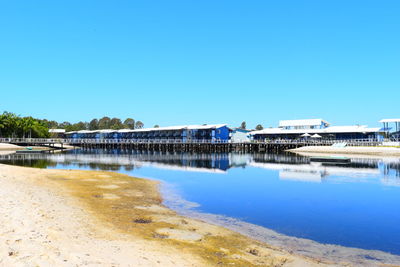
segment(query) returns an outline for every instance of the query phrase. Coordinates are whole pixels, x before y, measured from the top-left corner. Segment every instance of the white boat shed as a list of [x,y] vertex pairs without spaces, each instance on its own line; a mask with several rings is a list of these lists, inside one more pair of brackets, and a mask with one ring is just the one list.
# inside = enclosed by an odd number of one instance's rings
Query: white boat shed
[[275,128],[268,128],[258,131],[252,131],[250,134],[254,140],[262,140],[269,139],[267,140],[282,139],[293,139],[308,138],[313,135],[319,135],[321,138],[328,139],[347,140],[352,139],[378,139],[382,138],[382,134],[383,132],[381,128],[370,128],[365,125],[343,126],[332,126],[326,121],[322,119],[306,119],[304,120],[284,120],[279,122],[279,127]]

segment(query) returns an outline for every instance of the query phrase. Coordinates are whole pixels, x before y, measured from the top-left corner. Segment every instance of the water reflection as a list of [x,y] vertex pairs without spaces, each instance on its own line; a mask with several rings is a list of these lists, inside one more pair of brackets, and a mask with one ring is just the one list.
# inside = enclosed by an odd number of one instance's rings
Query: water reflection
[[386,185],[393,186],[400,186],[400,158],[352,158],[350,164],[339,164],[310,162],[309,157],[289,153],[273,154],[211,153],[177,153],[125,150],[116,149],[112,150],[90,149],[88,150],[76,150],[55,154],[22,154],[0,155],[0,161],[17,165],[44,168],[48,167],[67,166],[85,167],[95,170],[104,170],[117,171],[122,169],[128,171],[140,168],[144,165],[151,165],[158,168],[196,172],[224,173],[233,168],[244,168],[248,166],[279,171],[279,179],[309,182],[324,182],[331,176],[345,177],[349,181],[353,181],[353,178],[364,178],[382,176],[381,182]]

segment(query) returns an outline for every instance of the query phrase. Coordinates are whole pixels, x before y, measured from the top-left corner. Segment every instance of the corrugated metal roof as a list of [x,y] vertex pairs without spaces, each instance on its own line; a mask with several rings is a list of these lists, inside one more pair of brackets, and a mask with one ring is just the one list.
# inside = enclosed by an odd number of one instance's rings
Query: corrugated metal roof
[[65,134],[82,133],[108,133],[117,132],[122,133],[135,132],[139,132],[160,131],[165,131],[189,129],[189,130],[198,129],[215,129],[227,126],[227,124],[212,124],[208,125],[193,125],[171,126],[154,128],[132,129],[124,129],[118,130],[106,129],[90,131],[86,130],[68,132]]
[[103,129],[99,130],[95,130],[91,132],[100,133],[110,133],[117,132],[117,130],[107,129]]
[[191,129],[189,130],[198,129],[215,129],[227,126],[227,124],[212,124],[208,125],[189,125],[175,126],[171,126],[154,128],[150,128],[136,129],[128,131],[124,131],[127,132],[140,132],[159,131],[165,131],[178,130]]
[[117,132],[122,133],[132,132],[135,130],[133,129],[119,129],[121,130],[117,130]]
[[65,129],[49,129],[49,133],[65,133]]

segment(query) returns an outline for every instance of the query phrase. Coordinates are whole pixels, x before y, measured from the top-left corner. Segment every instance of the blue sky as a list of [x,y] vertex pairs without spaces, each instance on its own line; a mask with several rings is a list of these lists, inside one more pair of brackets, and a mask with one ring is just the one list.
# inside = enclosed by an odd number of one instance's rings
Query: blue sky
[[72,1],[0,1],[0,110],[56,120],[76,122],[106,115],[124,118],[131,117],[144,121],[145,126],[214,123],[227,123],[234,126],[245,120],[250,128],[260,123],[266,126],[274,126],[282,119],[323,118],[334,124],[361,124],[378,125],[377,121],[382,118],[400,116],[400,1],[283,1],[174,1]]

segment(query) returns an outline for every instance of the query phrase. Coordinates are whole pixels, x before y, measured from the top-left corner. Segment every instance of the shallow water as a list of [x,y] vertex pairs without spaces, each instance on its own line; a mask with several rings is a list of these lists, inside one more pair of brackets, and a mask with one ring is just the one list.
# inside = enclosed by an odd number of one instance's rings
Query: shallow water
[[[0,162],[45,168],[87,169],[118,171],[129,175],[156,179],[166,182],[163,192],[172,192],[190,203],[183,208],[196,212],[221,215],[268,228],[285,235],[308,239],[323,243],[357,248],[378,250],[400,255],[400,158],[379,159],[367,158],[352,158],[350,164],[332,165],[317,163],[310,163],[309,158],[290,154],[197,154],[179,153],[173,154],[112,150],[76,150],[60,154],[2,156]],[[179,210],[183,207],[174,204],[171,198],[166,197],[166,205]]]

